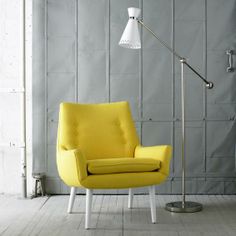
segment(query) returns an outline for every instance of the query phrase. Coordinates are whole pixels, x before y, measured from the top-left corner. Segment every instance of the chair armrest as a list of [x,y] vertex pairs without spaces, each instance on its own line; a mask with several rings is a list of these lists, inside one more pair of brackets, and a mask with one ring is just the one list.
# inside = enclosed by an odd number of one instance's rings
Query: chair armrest
[[161,145],[159,146],[152,146],[148,147],[138,146],[135,148],[135,153],[134,157],[137,158],[141,157],[143,158],[147,157],[162,161],[161,162],[161,167],[159,171],[160,172],[168,176],[169,174],[169,170],[171,157],[172,151],[172,147],[168,145]]
[[71,186],[76,186],[80,185],[80,181],[84,180],[87,176],[87,162],[86,158],[81,151],[82,150],[76,149],[72,149],[74,150],[58,150],[57,155],[57,164],[60,177],[62,178],[65,183]]

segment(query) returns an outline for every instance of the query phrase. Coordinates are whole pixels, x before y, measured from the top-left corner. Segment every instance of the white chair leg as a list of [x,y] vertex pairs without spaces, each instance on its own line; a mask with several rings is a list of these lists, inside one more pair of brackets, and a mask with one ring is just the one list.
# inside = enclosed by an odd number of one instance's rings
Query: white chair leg
[[85,223],[85,229],[89,229],[90,225],[91,213],[92,199],[93,193],[92,189],[86,189],[86,208]]
[[156,223],[156,205],[155,190],[155,186],[153,185],[154,186],[149,186],[149,197],[150,201],[151,213],[152,223]]
[[72,212],[72,210],[75,198],[76,190],[76,188],[75,187],[71,187],[71,189],[69,201],[68,208],[67,212],[70,213]]
[[128,199],[128,208],[131,209],[133,204],[133,192],[132,188],[129,188]]

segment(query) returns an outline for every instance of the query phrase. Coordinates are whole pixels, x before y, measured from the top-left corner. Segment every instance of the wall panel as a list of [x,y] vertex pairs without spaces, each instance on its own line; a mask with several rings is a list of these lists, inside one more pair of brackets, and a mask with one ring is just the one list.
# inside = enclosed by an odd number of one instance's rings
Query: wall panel
[[[199,177],[204,176],[204,156],[203,127],[203,123],[201,122],[186,122],[186,153],[185,157],[186,163],[186,176],[190,178],[193,177]],[[181,170],[182,165],[181,148],[181,128],[180,123],[177,123],[175,128],[176,132],[175,133],[175,142],[176,146],[174,152],[175,159],[174,166],[174,175],[178,177],[180,177],[182,173]]]
[[[204,83],[185,67],[186,103],[186,151],[187,193],[235,193],[235,146],[236,134],[235,125],[236,109],[235,72],[231,73],[226,72],[228,60],[224,50],[235,49],[236,36],[235,29],[235,11],[236,0],[119,0],[59,0],[41,0],[45,14],[43,26],[37,28],[41,33],[34,40],[39,46],[44,48],[44,53],[35,49],[36,58],[41,58],[39,66],[44,72],[45,87],[47,87],[45,96],[40,86],[42,99],[39,105],[40,109],[46,104],[45,111],[40,118],[35,116],[35,136],[34,149],[38,149],[37,139],[45,140],[43,131],[38,130],[36,126],[40,123],[45,124],[46,139],[44,170],[47,176],[47,191],[54,193],[67,193],[69,189],[59,180],[55,163],[55,149],[59,102],[64,101],[76,101],[88,103],[126,100],[130,102],[133,116],[143,145],[170,144],[174,147],[171,168],[171,174],[167,182],[157,188],[160,193],[181,193],[181,153],[180,149],[181,127],[180,80],[180,63],[147,32],[140,28],[142,46],[142,50],[130,50],[119,47],[118,43],[128,19],[127,7],[133,6],[142,8],[143,19],[147,25],[180,54],[186,58],[190,64],[209,80],[215,82],[214,90],[205,90]],[[35,155],[37,166],[43,166],[43,158]],[[39,101],[39,91],[35,88],[36,99],[34,104],[37,108]],[[114,193],[124,193],[125,189],[120,191],[107,191]],[[38,83],[40,77],[34,74]],[[39,71],[36,65],[34,72]],[[139,189],[139,193],[147,190]],[[40,110],[35,108],[35,114]],[[41,45],[38,38],[42,39]]]
[[78,76],[78,98],[80,102],[85,102],[89,103],[96,102],[105,102],[107,97],[106,76],[106,54],[105,50],[98,50],[94,51],[79,51],[78,56],[78,69],[79,67]]

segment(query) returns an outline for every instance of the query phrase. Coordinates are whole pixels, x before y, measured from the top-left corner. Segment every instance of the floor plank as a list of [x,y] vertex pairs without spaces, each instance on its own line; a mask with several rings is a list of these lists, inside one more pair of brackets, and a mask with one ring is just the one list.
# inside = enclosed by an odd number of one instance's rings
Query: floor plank
[[200,202],[204,206],[203,211],[196,213],[189,213],[185,214],[181,213],[170,213],[163,208],[167,202],[181,200],[181,196],[171,195],[156,195],[157,207],[157,224],[152,224],[149,203],[148,195],[134,195],[133,209],[128,209],[128,199],[127,195],[94,195],[92,209],[92,222],[90,230],[84,230],[85,195],[76,195],[73,213],[67,215],[67,207],[69,196],[65,195],[45,197],[25,200],[19,199],[15,196],[0,195],[0,235],[23,235],[38,235],[42,236],[46,235],[55,236],[73,235],[86,236],[100,235],[125,236],[137,236],[141,235],[150,236],[158,235],[163,236],[226,236],[236,236],[236,195],[195,195],[187,196],[187,200]]

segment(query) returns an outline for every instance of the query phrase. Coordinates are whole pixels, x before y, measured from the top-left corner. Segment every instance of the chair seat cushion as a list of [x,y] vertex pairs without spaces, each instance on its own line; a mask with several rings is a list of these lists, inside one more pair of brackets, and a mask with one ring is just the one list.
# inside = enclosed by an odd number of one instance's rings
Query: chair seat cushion
[[161,164],[160,161],[150,158],[111,158],[107,159],[108,158],[104,159],[88,160],[88,172],[91,174],[105,174],[120,173],[141,172],[146,172],[155,171],[159,169]]

